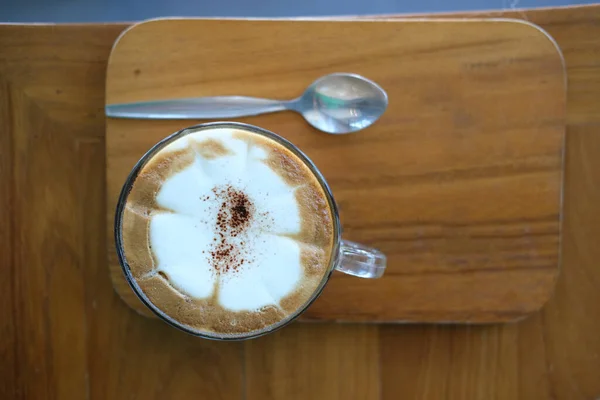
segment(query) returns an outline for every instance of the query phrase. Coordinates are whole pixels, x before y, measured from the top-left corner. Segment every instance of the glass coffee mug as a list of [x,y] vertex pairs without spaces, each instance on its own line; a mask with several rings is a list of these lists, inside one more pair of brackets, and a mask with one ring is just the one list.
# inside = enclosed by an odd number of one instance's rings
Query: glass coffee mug
[[[171,325],[190,334],[204,338],[222,340],[234,340],[254,338],[274,331],[288,324],[302,314],[321,293],[334,270],[363,278],[378,278],[382,276],[386,267],[386,256],[379,251],[341,238],[341,225],[336,204],[330,189],[322,175],[309,158],[290,142],[276,134],[261,128],[247,124],[230,122],[215,122],[202,124],[181,130],[157,143],[137,162],[124,184],[117,204],[114,231],[117,255],[120,265],[111,265],[111,276],[115,289],[127,304],[140,313],[147,316],[156,316]],[[189,134],[205,130],[224,129],[236,130],[269,139],[287,150],[308,168],[314,179],[320,186],[326,198],[332,220],[333,240],[332,252],[329,257],[329,264],[319,283],[304,303],[286,316],[262,329],[248,332],[239,332],[230,334],[216,333],[195,328],[179,321],[152,301],[142,288],[134,276],[124,250],[123,218],[127,202],[134,183],[147,163],[168,145]]]

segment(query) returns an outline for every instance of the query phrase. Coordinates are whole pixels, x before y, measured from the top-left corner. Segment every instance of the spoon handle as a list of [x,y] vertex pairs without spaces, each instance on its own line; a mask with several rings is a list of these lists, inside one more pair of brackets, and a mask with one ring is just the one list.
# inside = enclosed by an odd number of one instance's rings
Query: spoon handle
[[285,110],[290,102],[242,96],[216,96],[214,97],[206,97],[168,100],[106,105],[106,115],[109,117],[139,119],[201,119],[234,118],[275,112]]

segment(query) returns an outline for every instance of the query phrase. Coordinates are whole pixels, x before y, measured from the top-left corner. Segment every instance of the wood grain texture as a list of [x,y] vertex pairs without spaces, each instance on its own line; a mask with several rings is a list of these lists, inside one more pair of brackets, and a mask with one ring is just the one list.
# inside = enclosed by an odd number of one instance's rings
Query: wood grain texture
[[[565,56],[568,74],[567,153],[563,238],[561,246],[562,268],[553,297],[541,312],[517,324],[480,327],[464,326],[295,324],[257,342],[245,342],[243,348],[188,342],[188,338],[130,311],[115,294],[106,273],[106,228],[103,95],[104,71],[112,42],[126,25],[49,26],[0,26],[0,279],[0,316],[0,342],[0,399],[138,399],[164,397],[165,388],[177,383],[187,390],[169,398],[276,399],[297,390],[313,399],[428,399],[589,400],[600,396],[600,325],[597,317],[600,313],[600,246],[596,245],[600,232],[600,135],[600,6],[480,14],[484,16],[524,18],[542,26],[557,40]],[[81,271],[77,285],[59,283],[48,299],[56,305],[50,325],[36,324],[43,314],[44,301],[31,290],[44,291],[44,285],[27,286],[28,273],[41,273],[57,264],[47,246],[42,248],[39,235],[27,240],[38,220],[23,217],[30,204],[36,204],[36,217],[56,222],[49,240],[75,230],[80,237],[71,250]],[[42,179],[53,179],[47,194],[75,208],[57,218],[29,196],[21,194],[24,184],[16,181],[15,171],[62,157],[69,158],[71,178],[53,178],[49,173],[29,176],[29,184],[43,184]],[[14,116],[23,115],[14,105],[23,92],[35,99],[38,113],[61,124],[51,129],[35,130],[31,124],[17,128]],[[38,252],[46,261],[43,265],[25,265],[21,254]],[[70,313],[73,307],[55,298],[63,296],[85,304],[83,313]],[[37,140],[48,141],[55,134],[66,147],[31,146]],[[29,153],[16,156],[16,144],[30,142]],[[60,354],[74,361],[57,368],[55,358]],[[327,355],[317,361],[303,358],[305,354]],[[329,377],[307,383],[306,376]],[[376,359],[379,363],[379,378],[373,378]],[[59,388],[73,388],[71,393],[58,395]],[[74,150],[66,141],[67,136],[79,146]],[[71,329],[77,321],[86,331]],[[83,298],[73,295],[84,287]],[[357,388],[356,392],[344,391],[345,386]]]
[[379,397],[380,389],[379,380],[378,333],[377,326],[368,325],[318,324],[306,324],[296,323],[286,329],[259,339],[248,342],[246,346],[246,396],[250,399],[301,399],[314,398],[315,394],[324,399],[370,399]]
[[[203,393],[212,399],[239,397],[242,392],[242,345],[198,341],[159,323],[135,315],[114,293],[106,268],[104,132],[103,100],[106,60],[113,42],[123,26],[65,27],[2,26],[0,36],[0,81],[3,88],[0,113],[2,130],[1,210],[2,214],[1,254],[2,314],[0,333],[1,399],[45,399],[188,398],[189,393]],[[69,51],[56,52],[64,45]]]
[[[558,271],[562,169],[565,122],[565,77],[560,53],[545,34],[533,26],[513,21],[275,21],[171,20],[144,22],[126,31],[112,50],[107,73],[106,104],[167,98],[238,94],[270,98],[294,98],[316,77],[341,70],[358,73],[376,81],[389,92],[390,106],[380,121],[362,133],[337,137],[316,132],[293,112],[243,119],[281,134],[309,155],[328,180],[338,203],[346,237],[378,247],[388,255],[388,270],[383,279],[371,281],[335,274],[319,300],[304,314],[305,319],[325,321],[449,321],[490,322],[514,320],[540,308],[551,295]],[[152,121],[107,119],[107,159],[108,233],[112,237],[115,204],[122,185],[134,163],[157,141],[194,121]],[[111,240],[108,249],[112,270],[119,270]]]
[[[530,319],[526,325],[478,326],[442,326],[432,327],[412,326],[402,330],[383,328],[381,334],[381,349],[387,349],[381,352],[383,399],[397,399],[399,394],[406,398],[425,399],[549,399],[548,380],[544,356],[544,345],[540,327],[540,318],[537,316]],[[523,357],[524,354],[535,355],[532,357]],[[412,359],[415,363],[405,362]]]
[[[600,128],[600,6],[502,13],[468,14],[464,16],[519,17],[540,25],[557,40],[565,59],[568,79],[567,106],[567,134],[563,233],[561,247],[562,266],[554,295],[540,313],[518,324],[476,328],[470,327],[412,327],[408,329],[395,326],[381,327],[382,399],[413,398],[434,399],[445,398],[478,399],[485,398],[508,399],[597,399],[600,395],[600,328],[596,316],[600,314],[600,269],[598,263],[600,252],[597,240],[600,236],[600,188],[600,138],[597,133]],[[416,350],[408,354],[402,352],[408,340]],[[484,397],[490,387],[498,388],[493,394]],[[413,362],[400,363],[395,360],[402,358]],[[479,353],[482,358],[473,358],[473,353]],[[498,368],[503,368],[504,372],[498,374]],[[513,372],[507,375],[506,368]]]
[[18,331],[15,321],[15,302],[17,297],[15,291],[15,277],[14,273],[15,263],[13,257],[14,240],[13,236],[14,228],[14,220],[11,212],[13,205],[14,184],[12,167],[13,163],[12,157],[11,112],[11,93],[9,83],[0,77],[0,148],[4,149],[0,154],[0,184],[4,187],[0,192],[0,213],[2,220],[0,227],[0,288],[0,315],[5,316],[0,324],[0,376],[3,377],[0,383],[0,395],[11,392],[18,378],[19,358],[15,346],[15,339]]

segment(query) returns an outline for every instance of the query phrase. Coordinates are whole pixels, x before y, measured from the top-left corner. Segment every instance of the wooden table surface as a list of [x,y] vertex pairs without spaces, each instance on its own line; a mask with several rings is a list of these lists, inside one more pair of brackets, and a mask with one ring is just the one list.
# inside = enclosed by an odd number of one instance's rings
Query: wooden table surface
[[558,42],[564,53],[568,72],[567,139],[565,205],[562,245],[562,269],[553,298],[542,311],[519,323],[493,326],[355,325],[297,323],[270,336],[244,343],[223,343],[200,340],[178,332],[159,321],[141,318],[126,307],[113,291],[107,272],[105,227],[104,90],[105,69],[111,45],[126,25],[0,26],[0,368],[0,399],[189,399],[353,399],[598,399],[600,393],[600,230],[600,6],[585,7],[482,14],[526,19],[544,27]]

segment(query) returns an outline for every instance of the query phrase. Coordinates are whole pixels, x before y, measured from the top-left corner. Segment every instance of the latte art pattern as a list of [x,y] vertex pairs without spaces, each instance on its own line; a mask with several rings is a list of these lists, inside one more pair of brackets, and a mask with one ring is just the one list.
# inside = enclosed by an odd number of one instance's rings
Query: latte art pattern
[[294,290],[302,275],[300,260],[300,245],[289,236],[299,234],[301,227],[300,214],[295,192],[300,187],[289,185],[265,163],[267,156],[265,151],[241,139],[236,139],[221,132],[212,132],[196,138],[192,134],[186,138],[192,147],[204,148],[203,143],[219,143],[226,150],[225,154],[212,158],[197,155],[193,163],[164,182],[157,196],[157,205],[167,211],[152,216],[150,224],[150,241],[158,263],[157,270],[166,274],[170,283],[184,294],[200,299],[218,295],[218,301],[225,308],[235,311],[253,311],[268,305],[278,305],[279,301]]
[[303,162],[277,142],[257,134],[241,130],[220,128],[197,131],[177,139],[163,148],[147,162],[135,181],[129,194],[123,216],[122,232],[124,253],[132,273],[138,284],[153,304],[174,319],[201,332],[223,336],[259,331],[286,319],[306,303],[322,281],[329,267],[333,242],[333,222],[326,196],[313,174]]

